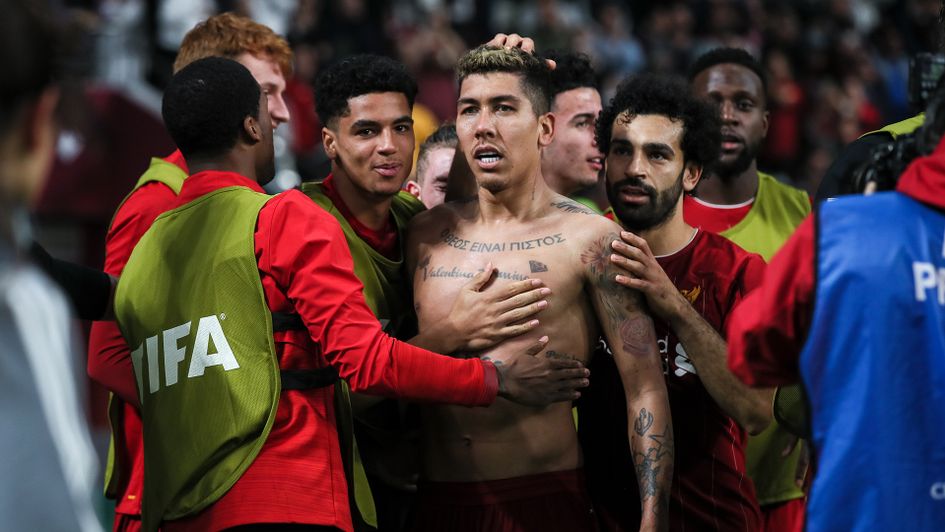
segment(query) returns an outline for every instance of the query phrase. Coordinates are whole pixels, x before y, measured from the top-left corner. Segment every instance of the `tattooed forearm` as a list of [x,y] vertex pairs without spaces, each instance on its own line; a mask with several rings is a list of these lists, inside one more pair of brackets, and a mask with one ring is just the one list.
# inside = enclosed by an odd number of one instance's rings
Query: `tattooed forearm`
[[655,344],[654,330],[651,318],[645,314],[637,313],[636,315],[623,319],[620,323],[617,331],[622,343],[624,350],[628,353],[639,355],[647,355],[651,353]]
[[560,201],[551,202],[551,205],[565,212],[572,213],[577,213],[589,215],[598,215],[598,214],[584,206],[574,201],[564,200]]
[[638,434],[635,438],[633,453],[641,496],[641,502],[645,503],[648,499],[657,498],[653,511],[662,511],[659,507],[669,495],[660,486],[665,484],[663,477],[669,474],[672,468],[674,452],[674,442],[671,425],[666,424],[662,433],[651,431],[653,423],[652,414],[642,408],[633,430]]
[[654,418],[652,413],[651,413],[645,408],[640,410],[638,418],[634,421],[634,431],[640,436],[644,436],[652,426]]
[[496,242],[484,242],[460,238],[449,229],[444,229],[440,235],[440,240],[449,246],[460,250],[472,252],[485,253],[512,251],[519,251],[543,248],[552,246],[566,242],[566,238],[560,233],[548,235],[533,239],[516,241]]
[[[605,327],[618,327],[625,318],[627,311],[632,310],[628,305],[631,301],[632,297],[630,290],[617,283],[615,279],[618,272],[610,261],[610,242],[618,238],[617,233],[611,233],[597,240],[581,253],[581,260],[588,273],[590,282],[594,285],[595,291],[605,316],[600,316]],[[606,324],[603,319],[607,317]]]

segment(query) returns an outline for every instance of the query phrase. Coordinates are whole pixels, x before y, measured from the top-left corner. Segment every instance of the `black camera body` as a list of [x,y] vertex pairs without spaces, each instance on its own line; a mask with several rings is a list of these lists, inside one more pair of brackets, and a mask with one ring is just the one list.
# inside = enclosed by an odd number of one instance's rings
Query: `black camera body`
[[855,172],[851,181],[853,190],[862,193],[870,182],[875,183],[878,191],[894,189],[899,176],[915,158],[931,153],[935,149],[945,130],[945,79],[942,75],[945,71],[945,56],[933,54],[923,53],[916,56],[911,60],[909,88],[910,92],[910,101],[925,112],[923,124],[912,133],[901,135],[890,141],[876,146],[871,152],[869,157]]
[[909,101],[913,109],[923,109],[928,105],[929,100],[945,70],[945,54],[919,53],[910,60],[909,71]]

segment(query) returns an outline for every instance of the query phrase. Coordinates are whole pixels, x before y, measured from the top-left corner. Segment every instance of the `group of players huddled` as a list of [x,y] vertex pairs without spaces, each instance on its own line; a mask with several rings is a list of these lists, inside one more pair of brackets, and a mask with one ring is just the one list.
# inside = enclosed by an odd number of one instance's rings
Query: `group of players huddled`
[[758,171],[755,158],[768,129],[765,72],[743,49],[716,49],[697,59],[685,82],[664,76],[635,75],[619,85],[611,102],[602,102],[588,58],[574,53],[535,54],[532,40],[505,34],[464,54],[456,67],[458,96],[455,121],[436,130],[420,147],[414,180],[410,181],[415,144],[412,111],[417,86],[402,64],[371,54],[343,58],[320,73],[314,95],[331,172],[325,180],[271,197],[260,187],[273,177],[273,130],[291,119],[281,96],[293,61],[287,43],[263,25],[224,13],[200,23],[185,37],[163,103],[163,119],[179,150],[152,163],[116,213],[107,236],[106,272],[121,277],[115,298],[116,322],[95,322],[89,348],[89,373],[111,391],[112,449],[107,491],[116,501],[115,531],[299,530],[526,531],[662,530],[795,531],[803,527],[803,445],[771,419],[774,389],[750,388],[729,370],[726,338],[732,309],[761,281],[766,262],[812,209],[807,194]]

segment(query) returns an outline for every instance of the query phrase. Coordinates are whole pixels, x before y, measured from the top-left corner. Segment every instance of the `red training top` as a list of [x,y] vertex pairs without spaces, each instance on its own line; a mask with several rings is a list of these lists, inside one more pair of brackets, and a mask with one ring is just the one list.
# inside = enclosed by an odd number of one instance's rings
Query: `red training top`
[[[667,324],[656,318],[654,323],[663,363],[673,421],[675,460],[670,507],[670,530],[710,530],[753,531],[762,529],[762,522],[753,484],[745,473],[746,432],[717,405],[703,385],[683,346]],[[639,499],[633,459],[627,448],[627,420],[624,391],[611,355],[598,354],[590,367],[594,377],[590,388],[584,393],[579,417],[589,490],[599,515],[607,527],[617,530],[637,530],[640,518]],[[723,237],[698,229],[691,242],[678,252],[657,259],[669,278],[709,324],[723,336],[730,312],[741,299],[761,281],[765,267],[763,259],[744,250]]]
[[739,223],[750,212],[755,198],[743,203],[734,205],[716,205],[698,199],[688,194],[684,194],[683,205],[684,218],[687,224],[715,233],[720,233]]
[[[334,365],[353,391],[470,405],[486,405],[493,401],[499,388],[495,366],[477,359],[458,360],[440,356],[395,340],[383,333],[377,320],[364,301],[361,284],[353,272],[353,262],[338,221],[303,194],[293,189],[274,198],[260,210],[255,236],[255,252],[266,301],[273,312],[298,312],[308,330],[275,333],[276,350],[282,369],[307,369]],[[193,517],[163,523],[164,532],[211,531],[251,523],[298,523],[334,526],[344,530],[352,529],[346,485],[335,424],[332,387],[282,393],[272,431],[257,458],[232,488],[220,500]],[[180,206],[221,187],[242,186],[262,193],[258,183],[231,172],[202,172],[187,178],[177,202]]]
[[[137,409],[138,399],[129,349],[115,322],[96,321],[92,324],[89,341],[87,370],[91,378],[115,394],[113,401],[118,401],[122,414],[121,432],[115,435],[115,459],[121,464],[115,513],[140,516],[143,485],[143,452],[141,418]],[[120,206],[116,212],[106,237],[106,249],[104,271],[112,275],[120,276],[132,250],[157,217],[175,205],[177,197],[171,188],[160,182],[150,182],[133,191]],[[187,166],[179,150],[164,158],[187,172]]]

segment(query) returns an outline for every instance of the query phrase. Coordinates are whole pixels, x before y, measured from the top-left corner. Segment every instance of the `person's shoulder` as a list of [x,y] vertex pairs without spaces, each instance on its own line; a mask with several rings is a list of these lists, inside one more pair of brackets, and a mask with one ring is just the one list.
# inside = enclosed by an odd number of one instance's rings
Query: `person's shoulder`
[[158,181],[150,181],[131,191],[116,211],[114,218],[116,222],[120,220],[142,218],[147,219],[148,223],[153,222],[154,218],[177,205],[178,195],[167,185]]
[[555,194],[551,201],[551,206],[563,213],[568,214],[586,216],[594,216],[598,217],[602,215],[582,203],[562,195]]
[[775,196],[788,196],[794,199],[802,199],[809,204],[810,200],[807,192],[800,188],[779,180],[772,175],[758,171],[760,184],[764,186],[759,186],[759,190],[764,190],[768,194]]
[[291,189],[275,195],[269,200],[263,208],[263,212],[265,212],[274,218],[281,218],[304,219],[309,223],[327,223],[337,225],[337,220],[308,196],[299,190]]
[[747,263],[757,263],[764,264],[764,260],[759,254],[748,251],[729,239],[716,233],[700,229],[694,251],[701,260],[713,262],[713,266],[719,269],[733,267]]
[[454,226],[461,222],[462,219],[467,217],[476,208],[476,204],[475,200],[461,200],[442,203],[429,209],[419,211],[411,220],[409,226],[411,233],[424,234],[433,231],[437,231],[442,228]]
[[406,191],[401,190],[394,198],[391,205],[392,211],[396,217],[409,220],[427,209],[420,199]]

